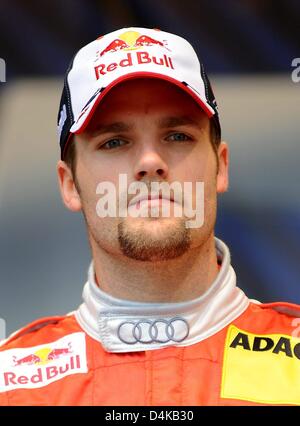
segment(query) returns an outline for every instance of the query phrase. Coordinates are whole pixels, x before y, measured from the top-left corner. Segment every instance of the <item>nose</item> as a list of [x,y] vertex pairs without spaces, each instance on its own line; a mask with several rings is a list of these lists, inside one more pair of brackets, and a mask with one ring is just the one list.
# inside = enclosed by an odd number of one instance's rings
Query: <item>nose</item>
[[158,152],[153,149],[142,152],[135,166],[134,174],[136,180],[139,180],[146,177],[146,178],[151,179],[159,177],[161,179],[165,179],[168,174],[168,167],[166,163],[162,157]]

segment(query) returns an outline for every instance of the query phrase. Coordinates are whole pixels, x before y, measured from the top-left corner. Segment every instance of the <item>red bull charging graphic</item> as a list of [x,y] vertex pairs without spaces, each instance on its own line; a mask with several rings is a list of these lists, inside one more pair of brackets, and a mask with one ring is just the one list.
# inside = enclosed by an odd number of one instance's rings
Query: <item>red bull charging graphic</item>
[[157,45],[162,47],[170,51],[167,46],[167,41],[160,41],[151,37],[139,33],[135,31],[127,31],[119,36],[118,38],[109,43],[107,47],[98,53],[101,58],[106,54],[116,52],[120,50],[135,50],[146,46],[148,47]]

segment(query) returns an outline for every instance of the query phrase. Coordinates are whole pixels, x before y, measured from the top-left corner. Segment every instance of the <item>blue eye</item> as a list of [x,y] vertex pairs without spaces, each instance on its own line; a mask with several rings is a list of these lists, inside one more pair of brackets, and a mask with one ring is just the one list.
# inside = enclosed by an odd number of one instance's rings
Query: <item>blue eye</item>
[[173,135],[168,136],[168,139],[171,140],[175,141],[176,142],[182,142],[190,140],[190,139],[186,134],[182,133],[178,133],[180,132],[176,133],[171,134]]
[[126,141],[119,139],[111,139],[105,143],[99,148],[103,149],[107,149],[108,150],[120,147],[127,143]]

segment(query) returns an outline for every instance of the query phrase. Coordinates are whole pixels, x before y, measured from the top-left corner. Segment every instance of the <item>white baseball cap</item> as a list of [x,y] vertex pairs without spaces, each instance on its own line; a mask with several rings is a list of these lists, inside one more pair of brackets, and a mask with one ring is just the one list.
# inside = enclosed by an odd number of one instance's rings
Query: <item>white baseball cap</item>
[[172,83],[179,87],[193,97],[209,118],[214,120],[219,136],[221,135],[217,104],[209,81],[202,64],[190,43],[180,36],[154,29],[132,27],[120,29],[100,37],[80,49],[74,57],[66,73],[63,91],[60,104],[58,119],[58,132],[61,150],[61,158],[63,159],[71,135],[83,132],[100,102],[113,87],[122,82],[129,79],[145,77],[162,79]]

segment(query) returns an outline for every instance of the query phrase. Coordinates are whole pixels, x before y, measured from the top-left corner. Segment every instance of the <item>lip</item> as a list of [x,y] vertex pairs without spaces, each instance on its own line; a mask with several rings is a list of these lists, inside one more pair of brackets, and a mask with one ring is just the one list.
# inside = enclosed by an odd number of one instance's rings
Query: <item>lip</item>
[[134,199],[134,202],[130,201],[129,206],[130,207],[134,206],[138,206],[139,207],[141,202],[146,200],[150,201],[155,200],[165,200],[169,202],[174,202],[174,200],[172,196],[169,198],[170,197],[165,197],[161,195],[157,195],[151,195],[138,197],[137,199]]

